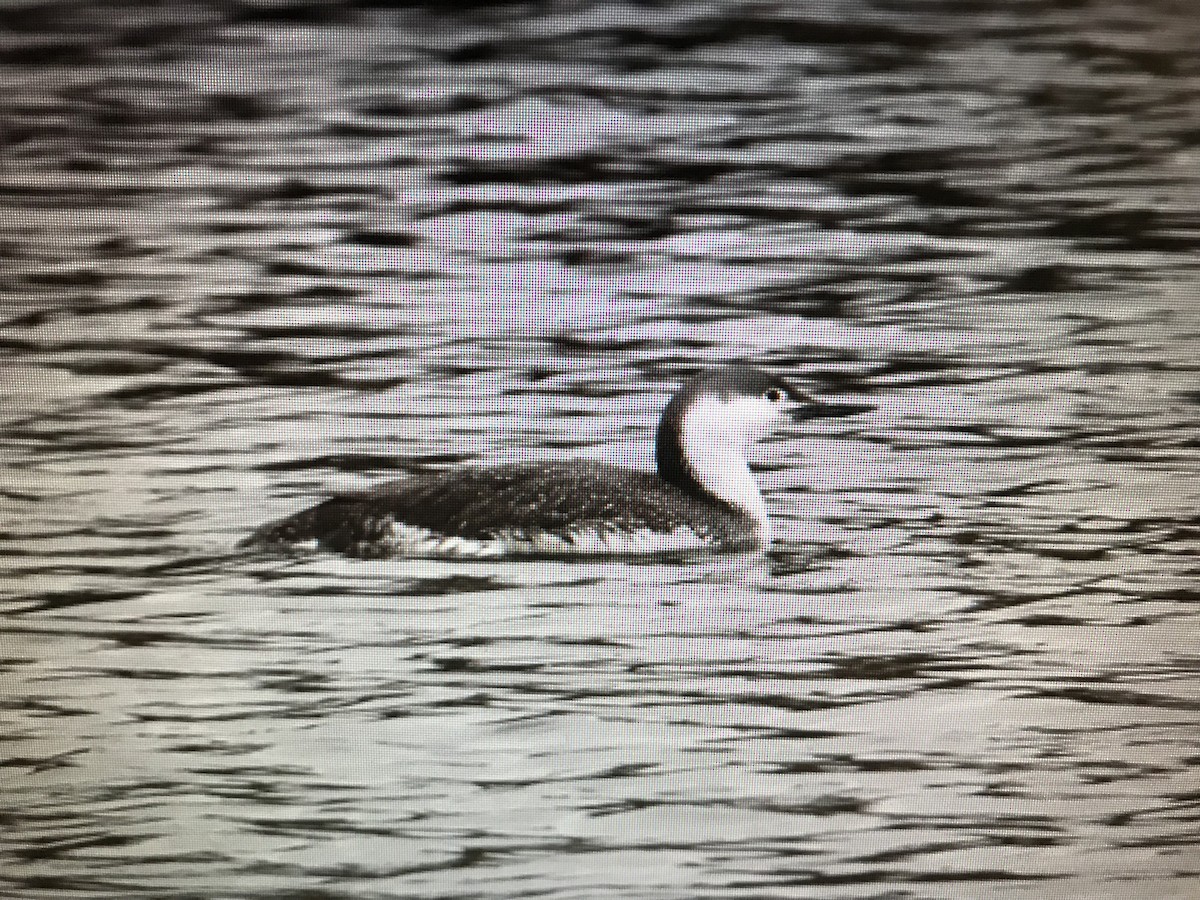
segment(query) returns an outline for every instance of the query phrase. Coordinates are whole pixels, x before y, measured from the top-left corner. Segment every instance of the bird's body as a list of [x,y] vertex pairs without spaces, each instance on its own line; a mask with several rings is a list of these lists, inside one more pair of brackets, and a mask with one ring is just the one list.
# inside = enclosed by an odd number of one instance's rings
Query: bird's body
[[488,467],[465,466],[451,470],[418,474],[384,484],[367,492],[335,498],[257,531],[254,543],[282,545],[313,542],[322,547],[356,557],[403,556],[496,556],[655,552],[718,546],[729,549],[755,546],[755,522],[746,515],[723,504],[677,491],[655,473],[624,469],[595,461],[517,464]]
[[746,463],[747,443],[760,431],[770,427],[790,407],[803,407],[810,415],[844,415],[863,408],[815,403],[775,377],[751,367],[729,367],[706,372],[676,393],[664,411],[656,438],[657,473],[627,469],[592,461],[550,461],[492,466],[469,466],[412,475],[357,494],[336,497],[255,531],[245,543],[256,547],[313,546],[356,557],[415,556],[495,557],[521,555],[573,555],[658,552],[701,549],[736,550],[760,548],[770,543],[770,526],[765,504]]

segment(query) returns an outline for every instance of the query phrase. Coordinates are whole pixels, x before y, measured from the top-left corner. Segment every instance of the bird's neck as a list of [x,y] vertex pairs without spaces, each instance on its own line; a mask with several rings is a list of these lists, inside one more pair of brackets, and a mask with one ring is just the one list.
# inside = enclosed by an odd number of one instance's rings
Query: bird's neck
[[770,542],[770,526],[765,502],[747,463],[747,452],[750,435],[729,423],[726,412],[716,405],[706,405],[701,401],[690,407],[682,417],[660,423],[656,445],[656,455],[659,473],[664,479],[689,492],[717,500],[747,515],[756,522],[763,544]]

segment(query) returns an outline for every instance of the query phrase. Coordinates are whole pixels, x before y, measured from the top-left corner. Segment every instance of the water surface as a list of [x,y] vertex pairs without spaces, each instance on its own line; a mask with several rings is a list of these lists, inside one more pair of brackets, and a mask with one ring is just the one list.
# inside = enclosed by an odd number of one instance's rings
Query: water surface
[[[1,890],[18,898],[815,898],[1193,898],[1200,840],[1197,617],[1200,534],[1200,145],[1199,20],[1181,5],[1118,2],[499,4],[447,12],[437,4],[244,3],[170,5],[45,3],[15,7],[0,38],[0,443],[0,664],[3,674]],[[231,548],[252,526],[333,492],[453,462],[589,456],[647,466],[655,418],[677,380],[701,365],[751,359],[830,397],[877,404],[873,414],[815,425],[758,447],[761,479],[782,540],[769,557],[503,563],[244,557]]]

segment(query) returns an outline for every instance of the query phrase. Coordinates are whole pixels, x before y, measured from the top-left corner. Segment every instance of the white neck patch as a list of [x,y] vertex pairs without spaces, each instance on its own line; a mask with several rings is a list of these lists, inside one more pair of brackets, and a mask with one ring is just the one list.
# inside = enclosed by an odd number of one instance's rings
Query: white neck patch
[[696,399],[683,416],[680,427],[682,450],[696,479],[705,490],[749,515],[758,523],[764,546],[770,542],[770,525],[765,502],[747,463],[747,450],[750,442],[778,419],[780,413],[769,401],[747,397],[728,401],[703,396]]

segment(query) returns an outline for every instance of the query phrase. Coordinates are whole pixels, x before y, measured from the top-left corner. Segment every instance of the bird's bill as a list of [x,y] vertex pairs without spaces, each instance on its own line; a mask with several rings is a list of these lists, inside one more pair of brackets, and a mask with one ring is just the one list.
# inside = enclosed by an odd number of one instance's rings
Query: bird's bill
[[799,404],[791,411],[792,418],[796,421],[804,421],[821,418],[833,418],[850,416],[859,414],[875,409],[873,405],[868,404],[829,402],[808,399]]

